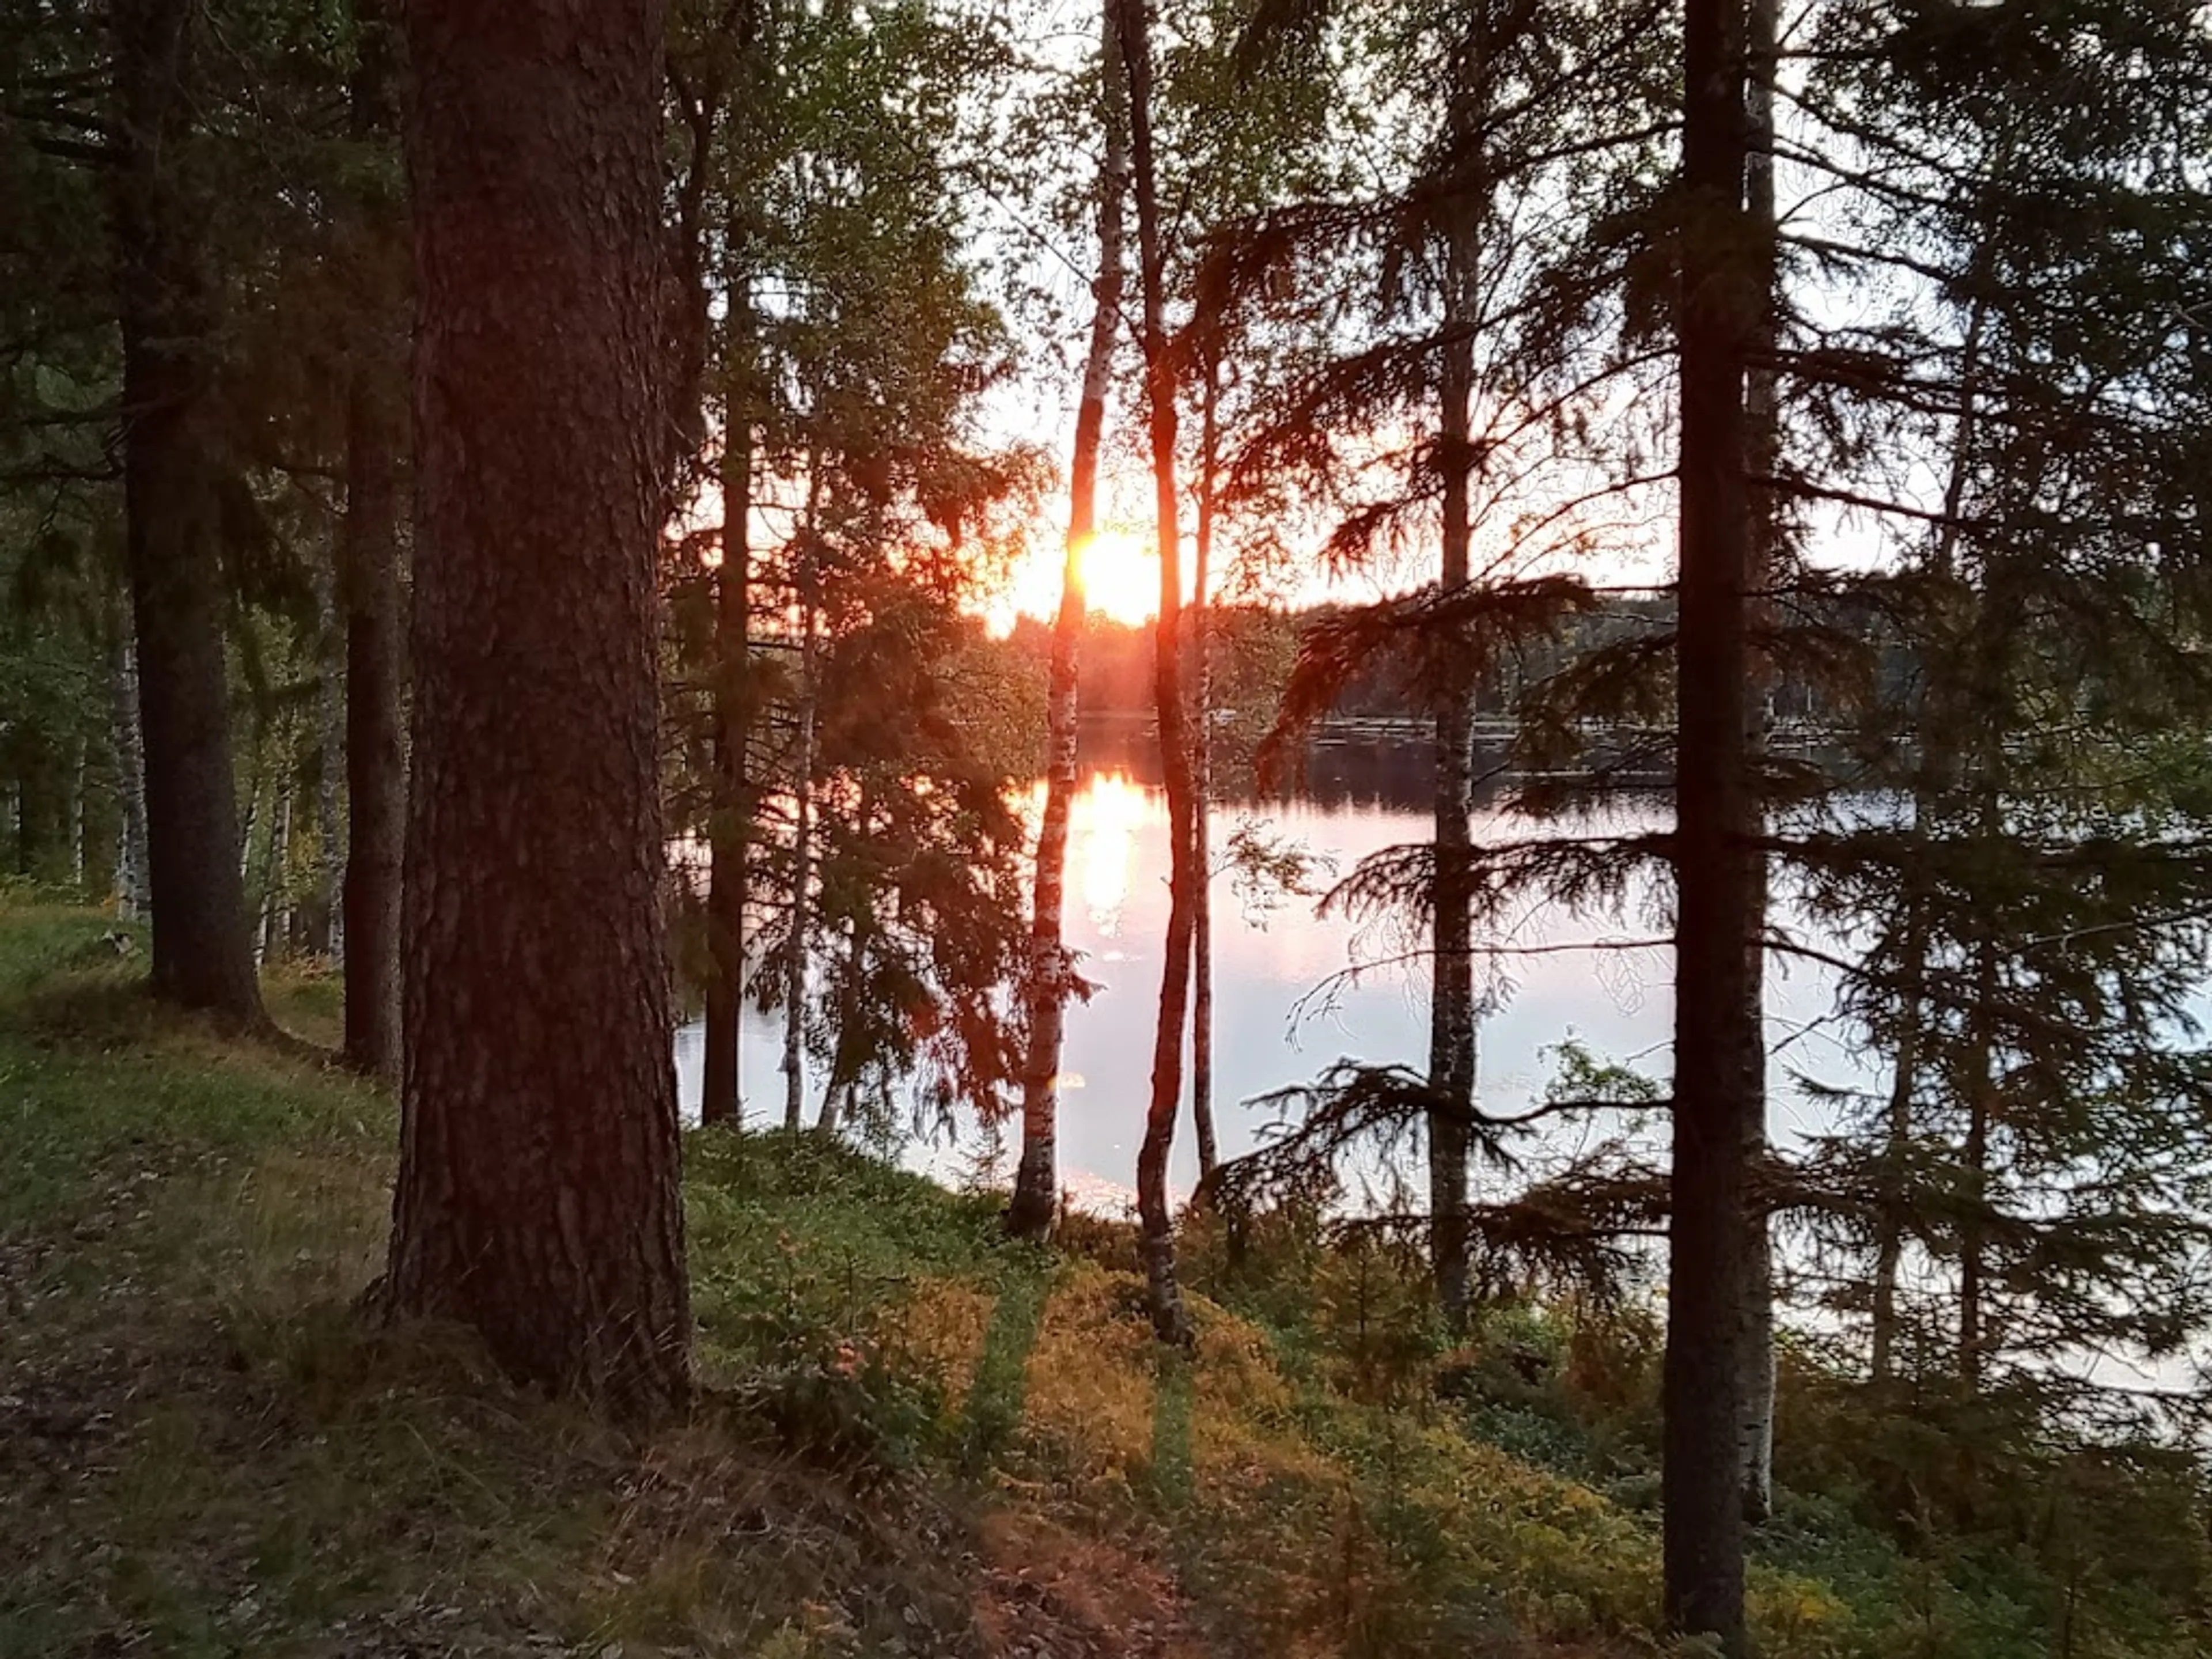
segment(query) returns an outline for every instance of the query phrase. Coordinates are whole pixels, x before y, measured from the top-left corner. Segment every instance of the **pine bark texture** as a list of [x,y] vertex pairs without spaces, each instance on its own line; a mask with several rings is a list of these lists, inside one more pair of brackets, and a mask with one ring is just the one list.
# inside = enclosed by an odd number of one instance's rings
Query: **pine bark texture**
[[656,0],[471,1],[410,8],[407,37],[417,90],[407,139],[416,224],[417,499],[413,782],[408,813],[404,975],[409,1049],[386,1301],[396,1314],[449,1317],[475,1328],[510,1375],[637,1420],[674,1411],[687,1397],[689,1321],[668,993],[659,900],[662,866],[657,769],[655,549],[659,495],[655,447],[661,375],[659,103],[663,10]]
[[1123,289],[1123,196],[1128,174],[1120,94],[1122,72],[1115,21],[1117,0],[1102,5],[1102,114],[1103,154],[1097,186],[1099,265],[1092,287],[1094,307],[1073,437],[1067,534],[1048,684],[1046,793],[1036,856],[1022,1091],[1022,1151],[1006,1224],[1010,1235],[1040,1241],[1049,1236],[1058,1209],[1057,1127],[1060,1071],[1071,974],[1064,933],[1066,859],[1072,806],[1078,786],[1079,652],[1086,602],[1080,562],[1094,530],[1098,460]]
[[[406,811],[405,684],[407,673],[406,605],[401,577],[402,462],[407,443],[406,412],[393,390],[398,343],[386,317],[398,302],[371,274],[362,303],[348,393],[346,515],[342,534],[346,669],[345,740],[349,821],[342,904],[346,990],[344,1054],[349,1064],[397,1087],[401,1079],[404,1053],[400,951]],[[352,87],[350,121],[357,138],[390,132],[397,124],[394,52],[389,21],[379,5],[363,4],[356,10],[363,46]],[[379,271],[374,246],[398,231],[392,215],[379,203],[361,214],[364,269]]]
[[123,456],[126,555],[132,604],[143,756],[154,991],[167,1000],[248,1027],[265,1024],[254,967],[242,876],[228,702],[224,592],[216,489],[221,442],[213,373],[219,310],[189,162],[197,91],[198,12],[157,0],[118,0],[111,12],[121,122],[114,202],[123,360]]
[[1177,374],[1164,325],[1164,273],[1152,137],[1150,40],[1145,0],[1116,0],[1129,97],[1133,181],[1137,210],[1142,284],[1143,350],[1159,545],[1160,597],[1155,627],[1155,702],[1170,819],[1170,899],[1146,1127],[1137,1164],[1140,1248],[1146,1272],[1148,1307],[1156,1334],[1163,1342],[1188,1346],[1193,1334],[1177,1283],[1173,1219],[1167,1193],[1167,1170],[1181,1096],[1182,1045],[1189,997],[1194,902],[1194,789],[1189,732],[1182,679],[1181,575],[1177,499]]
[[1663,1599],[1668,1624],[1681,1632],[1710,1636],[1727,1655],[1745,1653],[1743,1485],[1740,1475],[1746,1290],[1752,1239],[1749,1158],[1759,1103],[1744,1058],[1758,1042],[1750,964],[1759,927],[1754,840],[1758,812],[1747,749],[1749,665],[1745,581],[1752,555],[1744,377],[1747,332],[1761,302],[1744,253],[1753,240],[1744,211],[1745,88],[1742,0],[1690,0],[1685,13],[1685,97],[1678,331],[1680,395],[1674,1079],[1668,1331],[1663,1370]]

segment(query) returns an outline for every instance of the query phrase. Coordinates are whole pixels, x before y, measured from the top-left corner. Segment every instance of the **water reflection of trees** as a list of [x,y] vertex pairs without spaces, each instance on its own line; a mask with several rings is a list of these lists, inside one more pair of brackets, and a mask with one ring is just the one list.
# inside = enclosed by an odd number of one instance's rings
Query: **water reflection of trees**
[[[1323,808],[1419,812],[1431,789],[1432,758],[1428,743],[1410,731],[1369,730],[1325,732],[1304,746],[1284,776],[1261,789],[1246,756],[1233,752],[1233,744],[1219,744],[1216,757],[1216,797],[1233,805],[1297,801]],[[1086,772],[1120,772],[1149,788],[1160,788],[1163,780],[1157,742],[1148,720],[1109,717],[1085,722],[1079,745],[1080,763]]]

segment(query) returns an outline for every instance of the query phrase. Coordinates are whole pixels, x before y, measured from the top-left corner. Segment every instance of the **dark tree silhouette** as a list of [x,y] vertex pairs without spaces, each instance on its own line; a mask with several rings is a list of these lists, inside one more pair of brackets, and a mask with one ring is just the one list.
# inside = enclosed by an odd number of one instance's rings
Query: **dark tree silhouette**
[[[397,1085],[401,1077],[402,1043],[399,940],[405,816],[404,696],[406,669],[405,613],[400,580],[401,459],[406,441],[405,411],[397,394],[399,331],[391,325],[402,297],[390,290],[384,250],[397,234],[398,216],[391,203],[371,198],[358,209],[356,259],[363,269],[347,404],[345,515],[342,549],[346,632],[346,772],[349,806],[343,904],[346,988],[344,1051],[351,1063]],[[396,69],[391,21],[378,3],[356,6],[362,46],[349,91],[354,136],[369,141],[397,131]]]
[[1747,575],[1752,553],[1745,387],[1746,348],[1761,304],[1745,205],[1744,31],[1741,0],[1692,0],[1685,11],[1683,161],[1676,201],[1680,264],[1677,319],[1680,395],[1679,575],[1674,1080],[1668,1330],[1663,1372],[1664,1601],[1668,1622],[1685,1632],[1712,1634],[1729,1655],[1744,1651],[1744,1492],[1740,1451],[1752,1224],[1747,1178],[1762,1097],[1746,1059],[1760,1043],[1751,975],[1761,925],[1756,844],[1759,807],[1749,766]]
[[191,173],[201,15],[155,0],[118,0],[112,14],[120,123],[114,205],[123,355],[123,458],[126,538],[143,732],[154,989],[166,999],[251,1026],[264,1024],[245,905],[229,731],[224,636],[227,601],[221,555],[221,422],[216,405],[214,359],[220,300],[200,222],[205,193]]

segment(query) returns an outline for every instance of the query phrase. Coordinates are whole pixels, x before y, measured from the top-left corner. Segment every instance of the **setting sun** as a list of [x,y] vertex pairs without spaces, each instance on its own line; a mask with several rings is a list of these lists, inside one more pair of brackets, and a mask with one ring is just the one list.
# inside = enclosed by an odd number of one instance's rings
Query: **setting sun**
[[1158,557],[1147,542],[1127,531],[1109,528],[1096,532],[1080,550],[1079,567],[1087,609],[1128,626],[1144,623],[1157,613],[1159,575]]

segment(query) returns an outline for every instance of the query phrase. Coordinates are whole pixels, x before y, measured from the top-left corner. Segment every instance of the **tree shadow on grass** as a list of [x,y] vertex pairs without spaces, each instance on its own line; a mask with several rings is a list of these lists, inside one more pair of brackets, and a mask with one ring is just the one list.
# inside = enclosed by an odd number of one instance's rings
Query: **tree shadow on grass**
[[1164,1349],[1158,1353],[1152,1422],[1152,1478],[1157,1497],[1163,1505],[1171,1510],[1184,1506],[1192,1496],[1194,1476],[1192,1448],[1192,1421],[1194,1400],[1195,1366],[1190,1358],[1181,1351]]
[[1054,1276],[1052,1265],[1041,1254],[1033,1261],[1025,1260],[1007,1270],[990,1318],[965,1404],[959,1438],[959,1462],[963,1471],[973,1477],[995,1465],[1011,1449],[1024,1413],[1030,1357],[1038,1340]]

